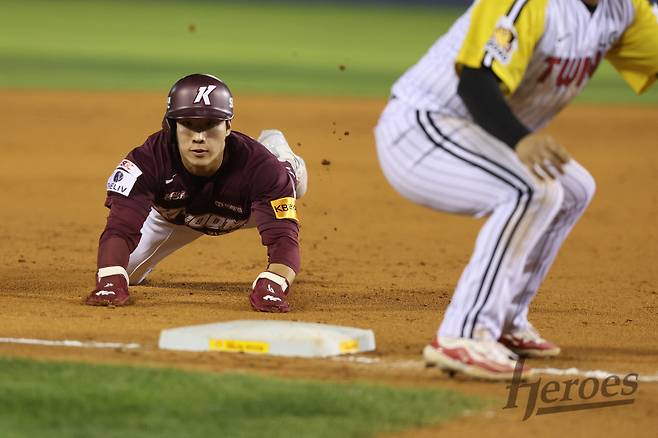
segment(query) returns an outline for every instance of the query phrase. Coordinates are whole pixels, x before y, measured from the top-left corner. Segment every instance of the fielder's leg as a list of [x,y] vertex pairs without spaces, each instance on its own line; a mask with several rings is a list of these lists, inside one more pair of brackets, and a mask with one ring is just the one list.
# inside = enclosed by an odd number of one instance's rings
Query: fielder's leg
[[509,306],[516,293],[513,288],[518,283],[528,255],[554,218],[562,203],[563,189],[556,181],[538,181],[518,158],[514,151],[469,121],[416,111],[412,116],[417,120],[404,120],[410,115],[401,109],[398,115],[393,108],[402,104],[390,103],[375,131],[382,169],[390,182],[400,193],[417,202],[439,210],[479,216],[490,212],[489,218],[479,233],[473,254],[459,281],[438,333],[441,337],[460,338],[473,338],[477,332],[496,341],[501,334]]
[[130,256],[127,270],[131,285],[140,284],[156,266],[163,259],[175,251],[202,236],[204,234],[185,226],[173,224],[167,221],[155,210],[153,208],[143,225],[141,231],[142,236],[138,245]]
[[308,182],[308,174],[304,160],[299,156],[293,153],[281,131],[274,129],[262,130],[257,140],[262,144],[274,155],[281,161],[290,163],[295,174],[296,199],[300,199],[306,193]]
[[[534,177],[518,157],[514,151],[476,126],[468,123],[463,129],[456,129],[449,137],[451,143],[471,152],[469,159],[483,170],[483,176],[488,175],[503,182],[507,187],[504,195],[488,190],[490,196],[497,198],[490,216],[478,235],[473,254],[458,283],[453,297],[438,332],[439,336],[472,338],[482,336],[498,339],[502,333],[505,321],[529,255],[541,237],[546,231],[557,214],[563,201],[564,189],[557,181],[542,181]],[[442,131],[445,137],[451,126],[451,122],[438,120],[433,125],[437,133]],[[470,185],[471,190],[479,190],[478,186]]]
[[564,174],[559,176],[558,180],[564,189],[564,198],[559,212],[535,246],[527,259],[517,289],[518,293],[514,297],[508,312],[505,327],[505,332],[521,331],[533,328],[528,321],[528,308],[555,259],[560,248],[576,223],[580,218],[589,204],[595,192],[595,183],[591,175],[577,161],[571,160],[564,168]]
[[[492,150],[490,144],[494,140],[471,122],[461,119],[452,119],[420,112],[406,106],[405,102],[391,101],[385,110],[375,130],[378,155],[383,172],[393,187],[410,200],[438,210],[477,216],[492,213],[480,234],[472,260],[462,276],[442,326],[434,341],[423,350],[426,364],[487,379],[510,379],[517,364],[509,358],[514,355],[497,341],[497,335],[501,331],[506,309],[513,297],[506,286],[515,279],[517,265],[522,268],[525,257],[557,211],[561,198],[561,189],[558,184],[534,188],[531,176],[510,148],[501,144]],[[475,326],[482,327],[483,336],[475,336]],[[469,328],[464,330],[465,320]]]

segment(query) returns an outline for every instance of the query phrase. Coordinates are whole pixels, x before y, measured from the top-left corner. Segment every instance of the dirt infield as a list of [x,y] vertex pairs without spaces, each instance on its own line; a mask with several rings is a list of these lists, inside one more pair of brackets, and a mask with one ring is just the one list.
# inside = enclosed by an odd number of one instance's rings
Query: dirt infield
[[[365,380],[433,387],[448,387],[493,398],[492,410],[441,427],[410,433],[405,436],[434,436],[441,431],[455,434],[478,431],[478,437],[507,435],[568,436],[654,436],[658,423],[658,383],[640,383],[634,405],[533,418],[521,423],[521,409],[502,411],[506,396],[505,385],[454,381],[421,366],[419,352],[435,331],[455,283],[471,251],[480,221],[433,212],[410,203],[391,190],[378,169],[371,132],[384,101],[299,98],[237,97],[234,129],[256,136],[261,128],[282,128],[296,152],[305,157],[310,173],[308,195],[301,201],[303,270],[292,289],[293,313],[286,315],[255,314],[249,310],[248,293],[251,281],[264,266],[265,252],[254,229],[222,237],[201,239],[165,260],[151,276],[149,285],[132,288],[136,304],[126,308],[91,308],[81,304],[94,282],[96,246],[107,212],[103,206],[105,180],[125,153],[158,128],[165,103],[162,95],[1,91],[3,134],[0,182],[4,192],[0,226],[0,337],[136,342],[145,347],[138,350],[100,350],[0,344],[0,355],[96,362],[100,361],[218,371],[239,370],[342,381]],[[658,152],[656,134],[658,108],[576,107],[566,110],[549,130],[593,173],[598,185],[595,200],[565,245],[531,310],[531,319],[543,333],[563,346],[563,356],[553,361],[533,361],[531,365],[656,375],[658,371],[658,190]],[[237,355],[162,352],[156,349],[159,332],[163,328],[238,319],[290,319],[367,327],[375,330],[378,348],[372,364],[316,360],[288,360]]]

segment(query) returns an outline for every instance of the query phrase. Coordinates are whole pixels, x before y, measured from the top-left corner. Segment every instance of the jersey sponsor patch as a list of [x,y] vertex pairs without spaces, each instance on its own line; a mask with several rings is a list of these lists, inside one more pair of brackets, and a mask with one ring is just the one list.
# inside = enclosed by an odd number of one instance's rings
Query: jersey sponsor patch
[[285,197],[271,201],[271,205],[273,209],[276,219],[290,219],[298,221],[297,213],[296,208],[296,199],[292,197]]
[[493,34],[486,44],[485,49],[494,59],[505,65],[509,63],[513,54],[518,49],[518,36],[514,24],[511,19],[505,16],[499,19]]
[[119,164],[115,170],[108,179],[107,184],[107,192],[115,192],[125,196],[129,195],[137,179],[142,173],[142,171],[135,164],[125,158]]
[[117,169],[121,169],[130,174],[135,176],[135,178],[139,177],[142,173],[142,172],[137,165],[130,161],[130,160],[125,159],[121,161],[117,167]]

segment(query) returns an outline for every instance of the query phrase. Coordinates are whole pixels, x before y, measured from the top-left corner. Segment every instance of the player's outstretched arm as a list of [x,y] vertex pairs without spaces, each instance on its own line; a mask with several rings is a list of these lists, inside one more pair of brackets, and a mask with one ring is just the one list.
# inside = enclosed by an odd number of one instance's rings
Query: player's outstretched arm
[[252,211],[263,245],[267,246],[268,265],[265,271],[259,274],[253,284],[250,299],[253,310],[268,312],[288,312],[290,308],[287,298],[296,274],[300,270],[299,225],[293,181],[286,169],[281,166],[278,161],[269,160],[262,165],[254,182],[252,198]]
[[105,229],[99,240],[97,263],[96,287],[88,296],[85,302],[87,305],[104,306],[121,306],[131,304],[131,299],[128,291],[129,275],[126,271],[131,253],[137,245],[141,237],[141,227],[149,211],[132,208],[128,200],[119,198],[113,200]]
[[105,232],[101,237],[98,254],[98,266],[95,289],[90,293],[85,301],[85,304],[97,306],[122,306],[130,304],[131,300],[128,289],[129,281],[129,276],[125,268],[127,265],[130,252],[129,244],[123,238],[116,236],[107,237]]
[[297,224],[288,220],[282,222],[275,222],[276,227],[260,229],[263,242],[268,248],[268,256],[269,262],[267,268],[257,276],[252,285],[252,291],[250,295],[250,300],[252,308],[257,311],[270,312],[290,312],[290,306],[287,300],[291,286],[300,267],[300,257],[297,234],[298,230]]

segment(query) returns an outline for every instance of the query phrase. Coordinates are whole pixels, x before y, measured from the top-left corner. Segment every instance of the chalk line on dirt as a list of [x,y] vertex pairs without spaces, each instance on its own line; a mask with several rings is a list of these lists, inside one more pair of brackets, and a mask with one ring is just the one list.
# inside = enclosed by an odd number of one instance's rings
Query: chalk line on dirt
[[0,337],[0,343],[5,343],[31,345],[41,345],[48,346],[69,347],[86,348],[109,349],[136,349],[141,348],[141,345],[136,343],[101,342],[91,341],[67,340],[52,340],[40,339],[18,338],[14,338]]
[[[424,364],[422,360],[396,360],[388,361],[377,358],[373,358],[358,356],[338,356],[331,359],[341,362],[351,362],[366,365],[370,365],[381,368],[400,369],[420,369],[424,368]],[[612,375],[625,376],[634,372],[612,372],[601,370],[583,370],[573,367],[564,369],[556,368],[533,368],[534,374],[541,375],[568,376],[592,377],[598,379],[604,379]],[[658,373],[651,375],[639,375],[638,382],[658,382]]]
[[[90,341],[68,340],[55,340],[20,338],[0,337],[0,343],[65,347],[105,349],[137,349],[142,348],[142,344],[134,343],[104,342]],[[423,360],[385,360],[364,356],[349,355],[347,356],[336,356],[331,359],[340,362],[354,363],[359,365],[374,366],[380,368],[418,370],[422,370],[424,366]],[[581,370],[577,368],[568,368],[564,369],[556,368],[533,368],[534,374],[561,376],[573,376],[590,377],[600,379],[604,379],[609,376],[614,375],[627,375],[632,373],[617,373],[601,370]],[[658,373],[651,375],[641,375],[636,379],[640,382],[658,382]]]

